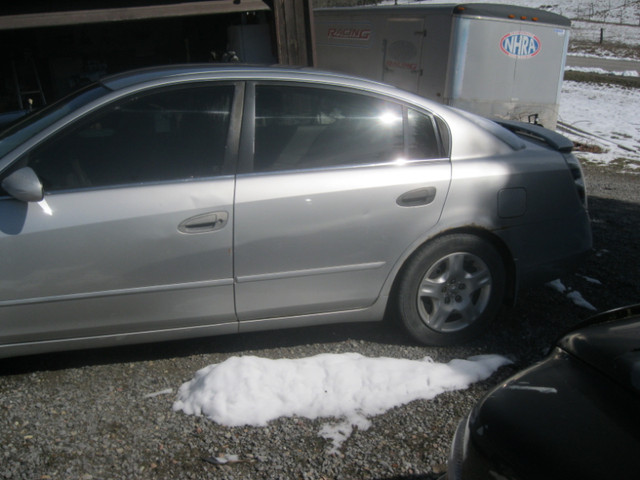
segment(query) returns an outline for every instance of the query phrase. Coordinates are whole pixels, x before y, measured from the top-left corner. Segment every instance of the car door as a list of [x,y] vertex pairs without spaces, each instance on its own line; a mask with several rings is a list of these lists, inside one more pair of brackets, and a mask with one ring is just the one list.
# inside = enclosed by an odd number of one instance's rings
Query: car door
[[16,162],[13,170],[27,166],[34,170],[44,186],[45,198],[40,203],[23,203],[0,192],[0,271],[3,279],[0,294],[0,344],[175,329],[187,329],[202,325],[235,324],[232,271],[232,238],[235,155],[238,140],[232,131],[239,97],[233,84],[196,85],[152,89],[127,96],[65,126],[61,131],[37,145]]
[[364,308],[375,302],[392,268],[407,248],[438,222],[450,181],[450,164],[433,116],[375,96],[345,89],[303,85],[258,83],[247,87],[252,100],[247,102],[242,144],[253,146],[241,153],[242,171],[237,177],[235,239],[236,309],[240,321]]

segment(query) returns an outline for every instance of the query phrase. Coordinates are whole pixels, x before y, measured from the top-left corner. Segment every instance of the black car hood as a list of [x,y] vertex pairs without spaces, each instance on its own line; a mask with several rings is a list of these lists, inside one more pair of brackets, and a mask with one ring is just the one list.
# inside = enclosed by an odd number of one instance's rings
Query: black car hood
[[640,395],[640,305],[607,312],[590,320],[592,324],[578,329],[562,337],[558,343],[559,347],[574,356],[600,371],[626,388]]

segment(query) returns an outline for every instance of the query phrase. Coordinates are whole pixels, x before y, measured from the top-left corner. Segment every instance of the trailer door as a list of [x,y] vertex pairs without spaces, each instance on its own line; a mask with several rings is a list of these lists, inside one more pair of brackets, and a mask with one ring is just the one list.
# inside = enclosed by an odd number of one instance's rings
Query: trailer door
[[422,75],[422,65],[420,64],[423,40],[426,35],[423,18],[391,18],[387,20],[383,46],[383,81],[409,91],[417,93],[420,76]]
[[547,128],[555,128],[569,32],[567,27],[526,21],[460,16],[455,17],[449,88],[446,100],[448,104],[486,116],[525,121],[533,120],[537,114],[539,121]]

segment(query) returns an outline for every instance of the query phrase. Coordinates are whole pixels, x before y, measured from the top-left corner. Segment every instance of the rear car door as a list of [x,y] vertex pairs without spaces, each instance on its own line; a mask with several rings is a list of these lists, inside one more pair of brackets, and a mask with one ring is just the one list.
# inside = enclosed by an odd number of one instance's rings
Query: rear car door
[[12,170],[29,165],[44,185],[45,197],[41,203],[22,203],[0,191],[0,269],[3,278],[0,293],[0,344],[187,328],[204,325],[235,323],[232,271],[232,235],[235,156],[237,137],[232,133],[239,86],[232,84],[196,84],[146,90],[107,105],[67,126],[20,157]]
[[248,84],[242,146],[251,145],[241,153],[241,171],[237,178],[235,238],[236,309],[240,321],[364,308],[376,301],[386,278],[401,255],[438,221],[450,181],[450,163],[433,116],[382,98],[346,89],[288,83]]

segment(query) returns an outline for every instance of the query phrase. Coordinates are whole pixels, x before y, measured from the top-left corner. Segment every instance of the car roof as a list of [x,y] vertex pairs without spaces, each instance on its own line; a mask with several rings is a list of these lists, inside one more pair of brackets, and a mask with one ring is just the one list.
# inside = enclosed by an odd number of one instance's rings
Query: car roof
[[149,67],[106,76],[98,82],[112,91],[132,89],[145,85],[173,84],[183,82],[218,80],[264,80],[306,82],[325,85],[339,86],[381,94],[424,108],[437,115],[460,116],[446,106],[391,85],[376,81],[340,72],[328,71],[306,66],[264,65],[254,65],[238,63],[204,63],[202,64],[184,64]]
[[204,64],[191,64],[158,66],[139,69],[111,75],[104,77],[100,80],[101,84],[114,91],[149,82],[161,82],[165,80],[169,81],[212,78],[272,79],[284,79],[333,83],[344,83],[345,85],[365,87],[393,92],[397,95],[408,93],[389,85],[343,73],[319,70],[311,67],[301,67],[278,65],[253,65],[232,63],[226,64],[218,64],[206,63]]

